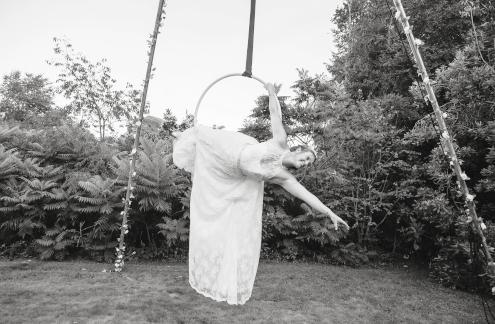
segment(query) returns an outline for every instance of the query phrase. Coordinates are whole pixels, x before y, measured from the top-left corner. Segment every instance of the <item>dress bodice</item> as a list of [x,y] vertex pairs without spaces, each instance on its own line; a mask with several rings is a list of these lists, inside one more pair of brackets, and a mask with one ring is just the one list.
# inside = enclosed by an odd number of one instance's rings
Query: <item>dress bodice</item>
[[275,144],[270,141],[256,144],[248,144],[243,147],[239,156],[239,169],[243,175],[258,179],[258,180],[263,181],[272,178],[286,168],[282,164],[283,157],[290,150],[284,150],[280,148]]
[[260,143],[255,139],[242,133],[217,130],[198,125],[198,139],[193,128],[191,128],[178,135],[178,141],[174,144],[173,157],[173,161],[178,167],[187,171],[193,173],[195,169],[195,162],[198,155],[202,157],[209,172],[214,173],[223,178],[247,176],[262,181],[269,179],[273,177],[285,169],[282,164],[282,160],[289,150],[282,149],[277,145],[271,141]]

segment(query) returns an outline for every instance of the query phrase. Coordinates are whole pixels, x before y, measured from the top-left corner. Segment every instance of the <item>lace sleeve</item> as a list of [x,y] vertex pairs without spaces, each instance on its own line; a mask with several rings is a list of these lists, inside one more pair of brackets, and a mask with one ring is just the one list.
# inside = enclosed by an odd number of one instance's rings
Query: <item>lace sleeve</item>
[[194,130],[194,128],[190,128],[183,132],[177,134],[178,140],[174,143],[173,152],[173,162],[178,168],[183,169],[188,172],[193,173],[194,169],[196,153],[196,140]]
[[272,178],[286,168],[282,165],[282,161],[284,157],[290,150],[284,150],[278,147],[270,142],[266,142],[266,150],[260,162],[261,167],[263,170],[263,178],[268,179]]

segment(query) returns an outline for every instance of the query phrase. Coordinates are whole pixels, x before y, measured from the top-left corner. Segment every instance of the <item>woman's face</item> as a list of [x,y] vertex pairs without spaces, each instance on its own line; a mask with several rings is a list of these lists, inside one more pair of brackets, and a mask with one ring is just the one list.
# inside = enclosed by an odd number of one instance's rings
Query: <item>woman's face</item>
[[301,152],[300,149],[297,149],[296,152],[297,153],[294,158],[295,161],[294,166],[297,169],[309,166],[310,164],[314,163],[315,159],[313,153],[309,151]]

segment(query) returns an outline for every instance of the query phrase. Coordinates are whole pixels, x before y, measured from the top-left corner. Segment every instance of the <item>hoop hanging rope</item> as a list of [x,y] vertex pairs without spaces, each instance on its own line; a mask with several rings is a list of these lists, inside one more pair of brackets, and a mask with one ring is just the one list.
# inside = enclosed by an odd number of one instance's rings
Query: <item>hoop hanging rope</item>
[[246,62],[246,69],[242,76],[248,77],[252,77],[252,66],[253,46],[254,32],[255,14],[256,0],[251,0],[250,22],[249,28],[248,43]]
[[[246,65],[246,69],[244,73],[234,73],[225,75],[217,79],[210,84],[202,94],[196,106],[194,116],[194,121],[195,131],[197,135],[197,127],[196,129],[198,119],[197,116],[199,109],[201,103],[203,98],[210,88],[218,82],[226,78],[234,76],[242,76],[252,78],[260,82],[264,86],[267,84],[262,80],[252,74],[253,43],[254,37],[255,10],[256,4],[256,0],[251,0],[250,21],[249,31],[247,52]],[[280,104],[277,99],[277,107],[281,119],[282,117],[281,108]]]

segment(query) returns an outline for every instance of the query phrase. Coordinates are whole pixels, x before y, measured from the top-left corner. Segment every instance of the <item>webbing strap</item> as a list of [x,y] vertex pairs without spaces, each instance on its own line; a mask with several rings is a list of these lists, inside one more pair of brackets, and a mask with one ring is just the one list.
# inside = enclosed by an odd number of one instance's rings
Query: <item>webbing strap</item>
[[253,76],[252,75],[252,64],[253,48],[254,28],[255,18],[255,14],[256,0],[251,0],[250,22],[249,29],[248,45],[247,52],[246,65],[246,69],[242,76],[249,77]]

